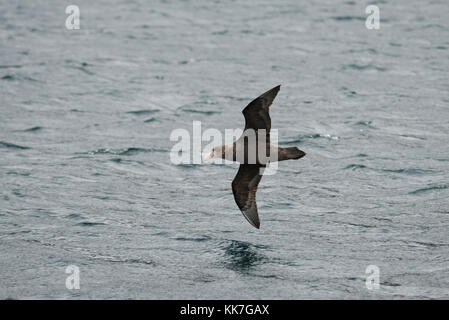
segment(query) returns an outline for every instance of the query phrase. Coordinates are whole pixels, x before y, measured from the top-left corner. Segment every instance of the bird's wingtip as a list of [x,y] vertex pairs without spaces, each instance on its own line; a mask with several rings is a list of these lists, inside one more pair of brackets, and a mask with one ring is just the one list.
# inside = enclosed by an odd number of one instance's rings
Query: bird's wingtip
[[250,221],[250,224],[257,229],[260,229],[260,221]]
[[251,209],[244,210],[246,209],[241,210],[241,211],[248,222],[254,227],[258,229],[260,228],[260,220],[258,216],[257,209],[254,207],[249,208]]

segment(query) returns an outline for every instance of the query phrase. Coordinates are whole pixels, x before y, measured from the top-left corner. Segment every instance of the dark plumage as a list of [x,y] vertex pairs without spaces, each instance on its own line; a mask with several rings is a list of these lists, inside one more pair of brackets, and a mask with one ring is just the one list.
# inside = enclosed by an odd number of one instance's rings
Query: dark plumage
[[[258,155],[255,157],[256,161],[252,163],[247,159],[252,153],[256,153],[257,148],[252,148],[248,146],[248,138],[244,137],[255,131],[257,140],[259,130],[265,130],[266,134],[266,156],[277,153],[277,158],[273,161],[280,161],[292,159],[298,159],[304,156],[304,152],[295,147],[284,148],[271,145],[270,141],[271,119],[269,113],[269,109],[281,86],[277,86],[261,95],[248,104],[242,112],[245,118],[245,128],[241,137],[231,145],[225,145],[213,149],[208,157],[218,157],[225,158],[229,160],[238,161],[241,163],[238,171],[232,183],[232,189],[236,203],[245,217],[252,226],[259,228],[260,224],[256,201],[256,194],[258,185],[262,177],[263,171],[267,163],[260,160]],[[244,158],[239,160],[236,156],[236,152],[240,146],[244,151]],[[228,152],[231,155],[227,156]]]

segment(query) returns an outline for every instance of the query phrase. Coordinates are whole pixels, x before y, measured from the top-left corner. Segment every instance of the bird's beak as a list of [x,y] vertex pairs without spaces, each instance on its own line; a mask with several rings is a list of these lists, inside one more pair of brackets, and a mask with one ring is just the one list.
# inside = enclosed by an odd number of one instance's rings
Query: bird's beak
[[214,154],[214,152],[212,151],[207,155],[203,158],[203,160],[204,162],[209,160],[209,159],[213,158]]

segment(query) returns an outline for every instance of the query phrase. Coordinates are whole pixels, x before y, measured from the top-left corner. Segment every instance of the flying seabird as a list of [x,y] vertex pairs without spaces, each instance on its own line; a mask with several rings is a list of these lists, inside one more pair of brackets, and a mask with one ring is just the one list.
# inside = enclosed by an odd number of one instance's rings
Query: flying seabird
[[204,158],[205,161],[211,158],[221,158],[241,163],[239,169],[232,183],[232,188],[236,204],[250,224],[259,230],[260,224],[256,201],[256,191],[266,165],[270,162],[301,158],[307,154],[296,147],[289,147],[285,148],[271,145],[270,141],[271,119],[269,113],[269,108],[280,89],[279,85],[261,95],[248,104],[242,111],[245,118],[245,127],[241,136],[231,144],[227,144],[213,148],[211,152]]

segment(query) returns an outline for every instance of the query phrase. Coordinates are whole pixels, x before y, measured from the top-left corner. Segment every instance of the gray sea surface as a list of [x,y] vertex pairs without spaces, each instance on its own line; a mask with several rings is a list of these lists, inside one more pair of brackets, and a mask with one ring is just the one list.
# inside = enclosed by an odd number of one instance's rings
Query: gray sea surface
[[[242,1],[116,0],[112,1],[0,0],[0,299],[449,299],[449,4],[446,0],[402,1]],[[272,127],[278,129],[280,146],[297,146],[308,154],[302,160],[281,162],[276,174],[262,178],[257,195],[261,226],[259,231],[248,224],[234,202],[231,184],[239,165],[190,164],[177,166],[170,161],[170,133],[179,127],[192,132],[192,121],[201,121],[203,129],[244,128],[243,107],[258,95],[279,84],[283,85],[271,109]],[[365,28],[365,7],[371,3],[380,7],[380,30]],[[72,3],[80,7],[80,30],[66,30],[66,7]],[[80,267],[80,290],[67,290],[65,270],[70,264]],[[380,289],[367,290],[365,270],[370,264],[379,267]]]

